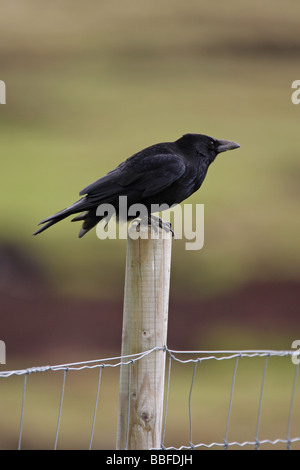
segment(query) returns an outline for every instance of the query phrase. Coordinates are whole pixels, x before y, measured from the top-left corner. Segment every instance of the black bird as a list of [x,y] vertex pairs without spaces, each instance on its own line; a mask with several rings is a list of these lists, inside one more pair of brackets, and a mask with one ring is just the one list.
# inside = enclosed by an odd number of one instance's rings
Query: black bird
[[219,153],[241,147],[237,143],[225,140],[218,140],[205,135],[188,133],[174,142],[166,142],[153,145],[133,155],[109,173],[83,189],[79,194],[82,198],[67,208],[41,221],[39,225],[45,224],[33,234],[40,233],[52,225],[69,216],[78,213],[82,213],[71,220],[74,221],[84,221],[79,234],[80,238],[84,235],[105,217],[96,214],[97,209],[100,204],[108,203],[114,206],[118,218],[120,196],[127,196],[127,207],[138,202],[145,205],[150,215],[152,204],[168,204],[170,207],[183,201],[199,189],[205,178],[209,166]]

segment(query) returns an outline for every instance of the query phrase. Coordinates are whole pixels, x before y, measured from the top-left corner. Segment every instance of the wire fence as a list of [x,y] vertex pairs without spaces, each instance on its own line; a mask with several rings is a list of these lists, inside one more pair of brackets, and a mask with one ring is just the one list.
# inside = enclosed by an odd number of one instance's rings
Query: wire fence
[[[15,403],[15,407],[19,407],[18,449],[21,449],[24,436],[24,413],[27,403],[28,383],[32,375],[53,372],[62,374],[62,381],[59,393],[59,405],[57,412],[56,428],[53,432],[54,440],[54,449],[57,449],[61,430],[61,421],[63,413],[66,384],[71,371],[97,370],[98,376],[95,390],[90,390],[90,400],[94,400],[92,416],[85,417],[91,424],[88,448],[92,450],[98,409],[101,403],[103,410],[107,405],[101,402],[100,394],[104,369],[113,368],[118,369],[121,365],[131,369],[137,361],[142,361],[145,356],[164,349],[167,358],[165,395],[161,450],[178,450],[208,448],[249,448],[258,449],[268,446],[274,448],[279,445],[287,449],[295,448],[300,441],[300,421],[298,376],[299,362],[293,363],[291,359],[296,351],[254,350],[190,351],[176,351],[166,347],[152,349],[135,355],[114,357],[96,360],[0,372],[0,383],[17,376],[21,378],[17,386],[22,388],[21,404]],[[173,419],[174,409],[170,408],[170,403],[184,382],[185,396],[181,399],[180,408],[177,401],[176,409],[187,416],[188,430],[188,443],[174,446],[168,437],[168,422]],[[239,400],[239,416],[250,439],[236,440],[229,440],[231,421],[236,402],[235,398],[240,386],[237,382],[238,373],[245,377],[249,376],[246,386],[246,393]],[[280,429],[281,435],[275,438],[261,438],[262,419],[269,419],[270,415],[264,414],[264,405],[271,399],[267,397],[271,386],[272,392],[272,418],[276,424],[276,414],[280,419],[280,423],[285,423],[284,429]],[[223,428],[223,438],[219,440],[212,439],[208,443],[195,438],[195,422],[203,436],[210,418],[215,423],[218,414],[227,419],[213,425],[219,432]],[[219,413],[217,405],[212,407],[213,412],[199,423],[199,412],[207,406],[205,394],[209,395],[214,391],[210,401],[216,402],[218,393],[223,399],[222,403],[223,413]],[[247,427],[249,416],[248,408],[254,397],[257,406],[255,416],[255,428]],[[223,369],[226,386],[215,385],[220,373],[213,365],[215,363],[229,364]],[[256,373],[258,386],[254,386],[253,369]],[[258,362],[251,368],[250,364],[256,357]],[[183,374],[177,368],[190,368]],[[282,386],[284,386],[286,393],[282,398]],[[267,374],[273,366],[273,374]],[[129,426],[129,411],[126,425]],[[0,401],[3,402],[0,387]],[[175,379],[179,373],[180,381]],[[178,434],[177,442],[181,439]],[[208,381],[211,385],[207,389]],[[226,410],[223,403],[227,403]]]

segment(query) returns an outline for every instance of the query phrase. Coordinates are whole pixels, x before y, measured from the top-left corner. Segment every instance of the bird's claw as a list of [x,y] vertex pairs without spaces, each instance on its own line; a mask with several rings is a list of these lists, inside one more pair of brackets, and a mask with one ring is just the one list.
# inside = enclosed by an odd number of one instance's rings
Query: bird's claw
[[139,232],[140,230],[141,225],[147,226],[151,227],[151,230],[157,234],[159,233],[159,228],[163,230],[167,233],[171,232],[172,236],[175,240],[177,239],[176,235],[172,228],[172,224],[169,222],[165,222],[160,218],[152,215],[145,219],[136,219],[130,224],[136,226],[136,231]]
[[[153,216],[152,215],[152,220],[156,221],[155,222],[154,225],[155,227],[155,224],[158,224],[158,227],[168,233],[171,232],[173,238],[176,240],[177,237],[176,236],[175,232],[173,231],[171,222],[165,222],[160,218]],[[156,225],[156,229],[157,229],[157,225]],[[152,226],[152,221],[151,224]]]

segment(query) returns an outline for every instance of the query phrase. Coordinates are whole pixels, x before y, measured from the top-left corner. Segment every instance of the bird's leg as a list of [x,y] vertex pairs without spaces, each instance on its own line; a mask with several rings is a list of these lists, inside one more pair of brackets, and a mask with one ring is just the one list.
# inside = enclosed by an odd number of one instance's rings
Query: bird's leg
[[148,217],[148,224],[152,226],[157,233],[158,229],[159,228],[160,228],[166,232],[171,232],[175,240],[176,238],[176,236],[172,228],[172,224],[169,222],[165,222],[160,218],[150,214]]
[[168,233],[170,232],[172,233],[172,237],[177,238],[172,228],[172,224],[168,222],[165,222],[160,218],[150,214],[147,217],[135,219],[132,223],[132,225],[136,225],[136,231],[139,232],[141,226],[150,226],[153,231],[158,234],[159,228],[163,230]]
[[[152,221],[151,216],[150,214],[149,216],[145,217],[140,217],[131,222],[131,224],[136,226],[136,231],[140,232],[140,227],[143,226],[147,227],[148,226],[152,227],[157,234],[159,225],[158,222],[158,218],[154,218],[154,216]],[[157,222],[154,220],[157,219]]]
[[136,219],[131,222],[132,227],[133,226],[136,226],[136,231],[138,232],[140,231],[141,221],[142,223],[141,219],[137,219],[139,218]]
[[149,222],[149,218],[147,217],[139,217],[137,218],[131,222],[131,226],[132,225],[136,226],[136,231],[139,232],[140,232],[141,226],[145,226],[146,227],[152,224]]

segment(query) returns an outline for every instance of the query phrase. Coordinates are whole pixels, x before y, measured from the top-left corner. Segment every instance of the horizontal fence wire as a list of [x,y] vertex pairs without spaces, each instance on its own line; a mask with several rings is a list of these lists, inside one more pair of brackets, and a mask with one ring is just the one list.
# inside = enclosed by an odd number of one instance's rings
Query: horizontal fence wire
[[[91,369],[101,367],[117,367],[123,365],[127,365],[133,362],[140,360],[147,355],[160,350],[166,351],[173,359],[181,363],[202,362],[202,361],[214,359],[218,361],[232,359],[238,357],[269,357],[273,356],[280,357],[291,356],[295,355],[295,351],[284,350],[280,351],[272,350],[191,350],[183,351],[170,349],[165,346],[163,347],[156,347],[143,352],[125,356],[119,356],[93,360],[78,362],[49,366],[50,365],[44,366],[32,367],[24,369],[8,371],[0,371],[0,378],[5,378],[14,375],[22,375],[36,373],[40,372],[68,370],[76,370]],[[198,355],[199,357],[185,360],[178,357],[180,355]]]
[[[58,415],[54,443],[54,448],[56,450],[59,438],[61,418],[64,400],[64,394],[68,371],[79,371],[89,369],[99,369],[99,373],[96,394],[89,445],[89,449],[92,448],[96,417],[98,405],[102,373],[104,368],[116,368],[122,366],[128,366],[130,371],[133,364],[156,351],[164,351],[168,360],[168,365],[166,369],[166,376],[165,397],[161,449],[166,450],[184,450],[202,448],[220,448],[227,449],[233,446],[242,447],[250,446],[255,449],[259,449],[264,444],[274,445],[283,443],[287,449],[291,449],[292,444],[300,441],[300,436],[291,437],[291,428],[297,384],[299,361],[294,361],[295,366],[294,376],[290,394],[289,411],[287,421],[287,429],[284,437],[273,439],[259,439],[259,433],[261,422],[262,405],[269,362],[271,357],[295,357],[295,351],[283,350],[202,350],[183,351],[170,349],[166,346],[151,349],[134,355],[111,357],[87,361],[62,364],[50,366],[32,367],[25,369],[6,371],[0,371],[0,379],[8,379],[13,376],[24,376],[20,417],[18,449],[21,449],[23,430],[23,418],[26,405],[26,393],[28,377],[32,374],[63,371],[63,378],[61,388]],[[193,430],[192,421],[193,417],[192,404],[192,397],[195,392],[195,380],[199,364],[209,361],[230,361],[234,361],[234,366],[230,389],[226,424],[223,441],[206,443],[202,442],[193,443]],[[258,358],[264,358],[264,364],[261,382],[256,423],[256,432],[253,440],[237,441],[228,441],[231,415],[234,404],[234,393],[237,373],[241,358]],[[172,364],[193,364],[193,369],[187,402],[188,406],[189,434],[189,444],[176,447],[166,447],[165,444],[169,398],[171,386]],[[129,411],[126,419],[127,425],[125,450],[128,444],[129,416]],[[128,397],[129,401],[130,380],[129,378]]]

